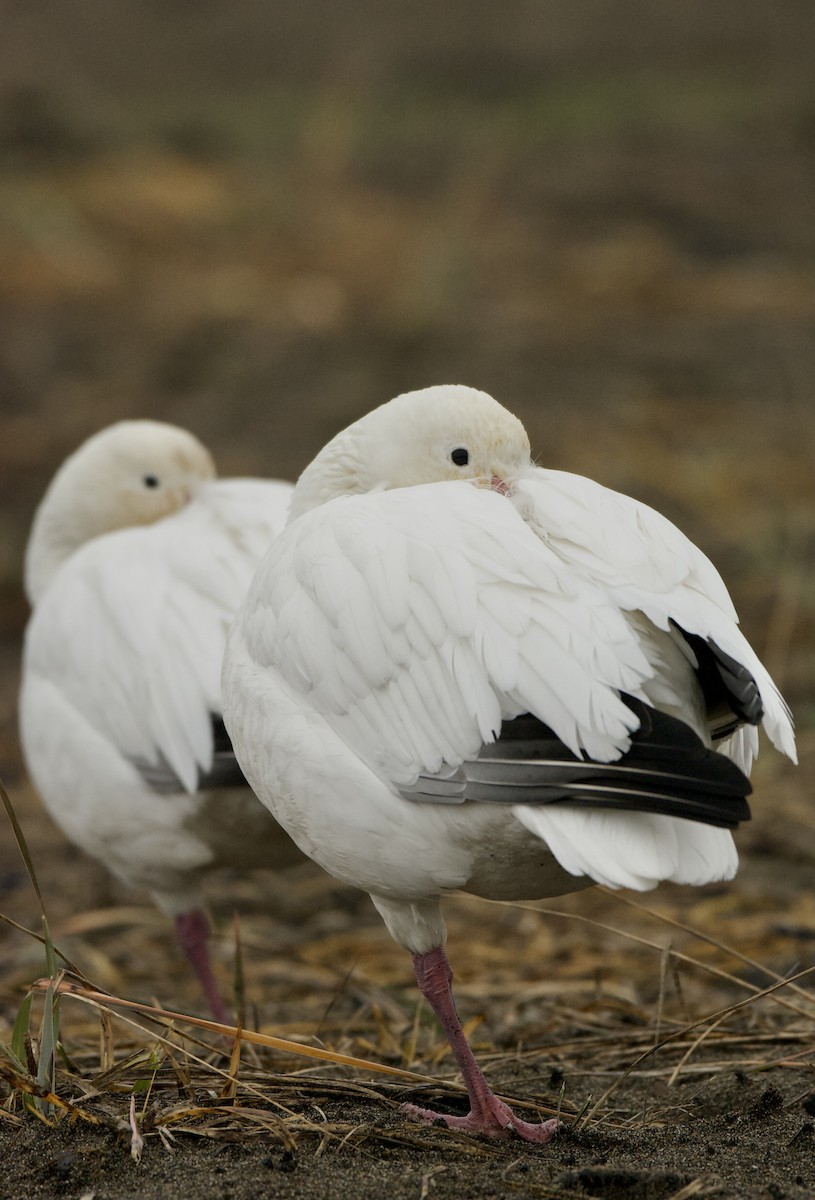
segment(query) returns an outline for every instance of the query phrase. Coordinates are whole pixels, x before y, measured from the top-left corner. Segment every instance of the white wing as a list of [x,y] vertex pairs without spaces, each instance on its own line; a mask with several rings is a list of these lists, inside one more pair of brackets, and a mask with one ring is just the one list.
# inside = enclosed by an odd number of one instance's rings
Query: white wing
[[616,693],[621,690],[644,699],[643,683],[653,672],[629,620],[597,585],[560,560],[504,498],[464,483],[441,483],[334,501],[296,520],[275,544],[258,572],[241,618],[248,651],[258,666],[276,668],[292,691],[301,695],[380,776],[399,786],[476,755],[483,743],[494,739],[504,719],[529,710],[546,722],[575,753],[611,761],[626,750],[637,719]]
[[[228,626],[246,590],[259,557],[285,523],[291,485],[251,480],[227,480],[208,483],[185,509],[156,525],[119,531],[88,543],[63,565],[33,612],[26,634],[24,673],[28,681],[47,680],[73,709],[126,758],[157,765],[164,761],[189,793],[196,790],[199,771],[207,771],[213,756],[212,714],[220,714],[220,665]],[[26,723],[36,722],[36,712],[27,712]]]
[[[795,760],[794,735],[789,711],[769,674],[740,630],[734,606],[722,579],[709,559],[665,517],[646,505],[585,478],[562,472],[538,469],[517,485],[517,504],[525,519],[563,564],[597,586],[622,610],[642,613],[659,629],[669,632],[672,622],[687,632],[712,641],[754,675],[764,707],[763,725],[775,746]],[[753,728],[741,728],[723,748],[747,770],[758,745]]]

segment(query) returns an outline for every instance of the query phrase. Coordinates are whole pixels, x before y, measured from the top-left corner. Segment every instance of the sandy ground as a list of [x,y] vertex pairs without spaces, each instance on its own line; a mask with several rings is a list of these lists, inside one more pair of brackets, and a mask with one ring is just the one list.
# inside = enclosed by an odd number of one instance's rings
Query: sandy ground
[[[163,1200],[180,1195],[247,1200],[277,1196],[291,1200],[319,1196],[329,1199],[351,1196],[372,1200],[385,1194],[404,1200],[422,1197],[544,1197],[554,1200],[589,1197],[635,1200],[662,1200],[683,1196],[801,1198],[813,1195],[815,1183],[812,1166],[813,1123],[800,1098],[781,1072],[769,1072],[756,1081],[732,1074],[726,1081],[728,1095],[716,1096],[708,1112],[671,1127],[618,1134],[600,1131],[562,1134],[546,1148],[532,1149],[509,1144],[463,1147],[451,1137],[431,1130],[421,1145],[403,1146],[399,1121],[383,1117],[377,1106],[344,1107],[343,1116],[377,1132],[354,1145],[316,1155],[310,1145],[290,1152],[271,1145],[184,1140],[170,1153],[152,1153],[136,1166],[123,1145],[111,1146],[112,1137],[61,1129],[47,1139],[30,1127],[18,1136],[0,1134],[3,1150],[15,1149],[5,1174],[5,1195],[38,1198],[92,1193],[111,1199],[148,1195]],[[697,1093],[694,1099],[700,1110],[705,1108]]]

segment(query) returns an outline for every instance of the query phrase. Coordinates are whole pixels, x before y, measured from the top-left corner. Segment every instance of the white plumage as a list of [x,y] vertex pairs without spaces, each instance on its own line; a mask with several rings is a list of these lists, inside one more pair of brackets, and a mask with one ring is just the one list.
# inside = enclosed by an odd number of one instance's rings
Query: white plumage
[[[757,748],[753,721],[760,719],[779,750],[795,755],[790,716],[771,679],[738,629],[733,605],[715,568],[672,524],[648,507],[577,476],[533,467],[524,427],[488,395],[463,387],[441,387],[401,396],[340,433],[305,471],[295,489],[289,526],[263,560],[230,635],[224,667],[224,717],[246,777],[302,850],[337,877],[369,891],[394,937],[413,954],[417,979],[448,1034],[470,1091],[472,1113],[446,1123],[497,1134],[511,1127],[532,1140],[548,1140],[554,1125],[526,1126],[493,1096],[465,1043],[450,995],[440,898],[454,887],[504,900],[548,896],[598,882],[644,889],[666,879],[696,884],[732,877],[738,862],[729,828],[749,787],[738,769],[708,748],[717,734],[720,749],[746,771]],[[430,1121],[440,1114],[412,1109],[412,1115]]]
[[292,844],[244,783],[227,743],[217,745],[221,709],[220,670],[227,629],[261,556],[284,525],[292,488],[288,483],[247,479],[216,480],[209,453],[187,432],[162,423],[135,421],[113,425],[85,443],[58,471],[35,517],[25,565],[33,611],[26,631],[20,713],[23,747],[30,774],[48,810],[69,838],[130,886],[148,890],[159,907],[174,918],[180,941],[198,973],[217,1017],[227,1016],[209,967],[200,883],[212,866],[271,866],[298,856]]

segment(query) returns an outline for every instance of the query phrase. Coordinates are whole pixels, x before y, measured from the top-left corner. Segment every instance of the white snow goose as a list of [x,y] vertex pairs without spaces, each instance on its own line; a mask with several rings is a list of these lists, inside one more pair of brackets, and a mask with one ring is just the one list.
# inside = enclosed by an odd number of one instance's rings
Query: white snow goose
[[71,841],[97,859],[128,885],[148,891],[157,905],[174,919],[178,940],[196,972],[216,1019],[229,1020],[211,968],[200,883],[210,867],[274,866],[301,856],[253,794],[237,765],[221,720],[220,671],[227,630],[264,551],[284,526],[292,484],[250,479],[216,479],[212,456],[192,434],[168,424],[144,420],[118,423],[92,436],[59,468],[36,513],[26,553],[26,589],[33,608],[25,636],[20,712],[22,744],[29,772],[51,816]]
[[395,940],[412,953],[416,980],[444,1029],[468,1089],[471,1110],[465,1118],[407,1106],[410,1117],[461,1129],[546,1142],[557,1123],[526,1124],[492,1093],[464,1037],[452,997],[440,899],[453,888],[496,899],[530,899],[568,892],[598,881],[612,887],[651,888],[661,880],[700,884],[733,876],[738,862],[730,829],[747,816],[748,772],[761,723],[778,749],[795,756],[790,715],[773,682],[740,631],[728,592],[710,561],[666,519],[643,504],[575,475],[534,467],[522,423],[482,391],[442,385],[401,396],[351,425],[326,446],[297,481],[287,528],[262,561],[229,636],[224,669],[224,719],[246,778],[302,850],[341,880],[368,891]]

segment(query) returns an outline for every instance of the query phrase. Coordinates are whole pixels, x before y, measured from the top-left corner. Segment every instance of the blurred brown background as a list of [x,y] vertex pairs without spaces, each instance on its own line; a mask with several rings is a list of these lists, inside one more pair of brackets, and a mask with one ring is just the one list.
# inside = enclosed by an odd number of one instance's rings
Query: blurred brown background
[[647,500],[676,520],[722,567],[752,639],[789,695],[806,739],[814,722],[815,590],[812,585],[815,338],[815,11],[810,0],[614,0],[472,0],[328,3],[322,0],[2,0],[0,7],[0,605],[1,769],[13,787],[22,781],[13,722],[19,640],[26,613],[20,590],[21,557],[33,508],[57,465],[85,436],[117,417],[155,415],[190,427],[213,448],[222,472],[295,476],[335,430],[398,392],[436,382],[463,382],[488,390],[524,419],[543,463],[586,473]]

